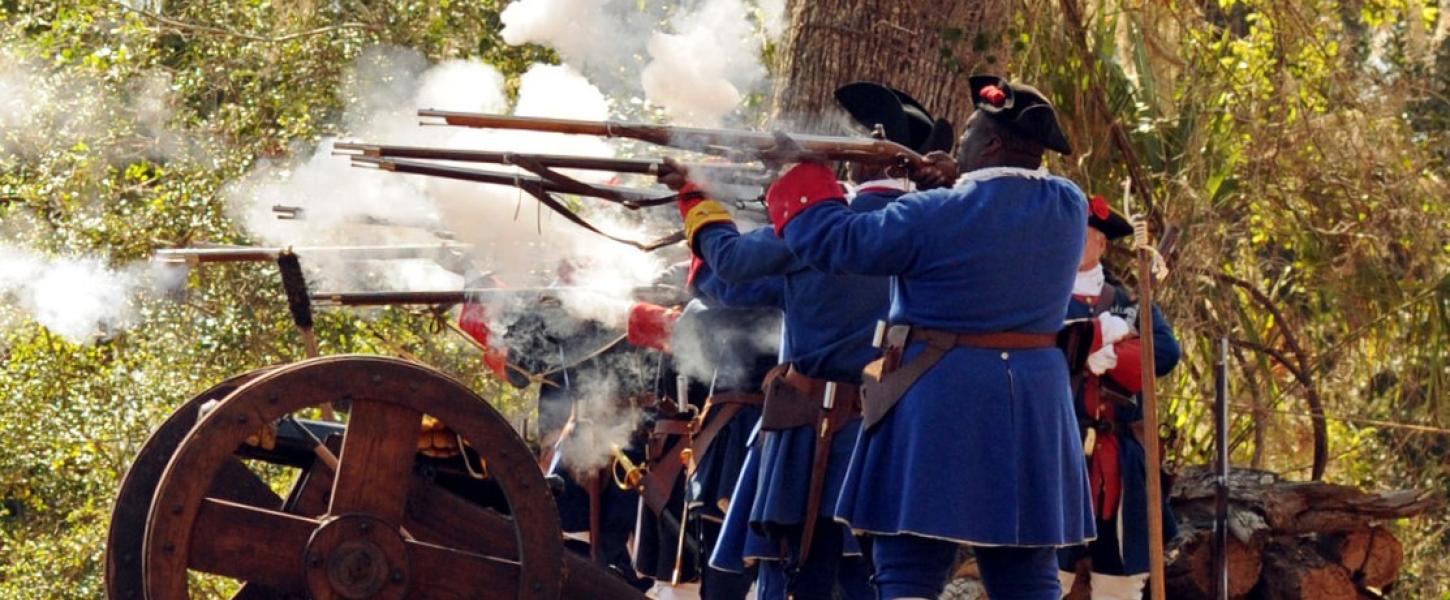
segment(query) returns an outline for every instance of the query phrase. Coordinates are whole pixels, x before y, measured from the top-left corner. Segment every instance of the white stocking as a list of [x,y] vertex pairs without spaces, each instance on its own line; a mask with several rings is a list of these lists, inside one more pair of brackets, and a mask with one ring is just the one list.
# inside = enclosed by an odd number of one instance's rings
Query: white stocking
[[1099,573],[1092,573],[1090,582],[1092,589],[1092,600],[1140,600],[1143,590],[1148,579],[1148,574],[1143,574],[1123,576],[1106,575]]

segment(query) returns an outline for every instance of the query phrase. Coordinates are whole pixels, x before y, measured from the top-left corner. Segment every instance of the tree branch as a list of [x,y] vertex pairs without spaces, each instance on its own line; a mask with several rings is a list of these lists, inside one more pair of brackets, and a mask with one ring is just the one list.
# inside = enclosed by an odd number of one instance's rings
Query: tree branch
[[179,31],[238,38],[263,43],[278,43],[348,29],[371,29],[369,25],[363,23],[351,22],[319,27],[314,29],[277,36],[265,36],[232,30],[207,24],[193,23],[172,19],[151,11],[130,6],[120,0],[110,0],[111,4],[127,12],[131,12],[160,25]]

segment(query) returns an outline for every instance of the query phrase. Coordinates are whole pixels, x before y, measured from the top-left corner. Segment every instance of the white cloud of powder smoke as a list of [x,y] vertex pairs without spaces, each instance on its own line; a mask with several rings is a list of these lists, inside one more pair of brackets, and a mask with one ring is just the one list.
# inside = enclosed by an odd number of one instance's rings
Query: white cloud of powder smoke
[[[22,57],[21,48],[0,47],[0,163],[7,166],[32,160],[55,148],[73,148],[81,142],[104,158],[94,168],[104,168],[108,164],[125,164],[140,158],[162,161],[206,159],[206,155],[186,131],[172,124],[175,100],[171,92],[171,77],[163,71],[146,72],[126,82],[109,82],[79,70],[53,66]],[[116,266],[104,254],[49,256],[32,250],[21,243],[25,217],[12,209],[0,237],[0,313],[0,327],[19,326],[21,314],[74,343],[86,343],[114,333],[136,322],[138,300],[143,296],[164,291],[178,284],[174,272],[160,271],[145,263]]]
[[[712,0],[652,3],[643,9],[626,0],[515,0],[502,14],[504,40],[509,44],[538,43],[556,48],[566,64],[573,65],[614,92],[631,94],[642,91],[647,101],[662,108],[676,124],[716,126],[732,114],[747,94],[761,90],[767,82],[761,55],[762,42],[756,30],[772,37],[779,34],[784,17],[784,0]],[[620,75],[639,73],[637,82]]]
[[[301,163],[264,162],[226,190],[232,213],[251,233],[270,245],[307,245],[436,243],[434,232],[446,229],[461,242],[473,244],[475,261],[515,287],[544,283],[562,261],[588,259],[605,272],[589,278],[612,283],[621,290],[646,283],[659,269],[658,259],[591,234],[539,207],[533,199],[512,188],[351,168],[348,159],[331,155],[331,140],[326,140]],[[612,146],[598,139],[582,136],[418,126],[416,111],[421,108],[487,112],[509,112],[501,75],[489,65],[455,60],[430,67],[413,51],[395,48],[373,48],[363,54],[354,70],[345,121],[349,138],[378,143],[603,156],[613,156]],[[515,114],[603,120],[610,113],[604,95],[570,68],[538,64],[523,75]],[[417,289],[422,282],[436,288],[459,287],[461,278],[436,268],[430,276],[419,275],[424,265],[410,264],[401,270],[378,264],[368,271],[321,264],[319,284],[335,288],[380,287]],[[616,232],[644,236],[635,224],[609,216],[619,209],[610,207],[590,215]],[[278,220],[271,209],[276,203],[303,208],[302,220]],[[421,227],[381,226],[362,222],[410,223]],[[579,175],[598,180],[600,173]],[[468,165],[499,170],[503,167]]]
[[17,308],[50,331],[74,343],[82,344],[113,334],[134,324],[137,319],[137,300],[142,297],[159,294],[180,284],[174,273],[142,262],[118,268],[108,265],[106,260],[98,257],[48,257],[5,242],[0,242],[0,299],[12,308]]
[[[259,241],[271,245],[385,245],[438,242],[433,232],[446,229],[459,242],[474,245],[470,257],[480,271],[492,271],[511,287],[549,285],[565,262],[576,267],[567,285],[591,290],[558,293],[571,317],[623,328],[633,287],[650,284],[664,266],[660,258],[592,234],[554,215],[514,188],[352,168],[346,158],[331,155],[332,140],[326,140],[309,155],[297,162],[265,161],[226,189],[230,211]],[[502,77],[491,65],[455,60],[431,66],[412,50],[382,47],[365,50],[350,75],[344,124],[347,138],[377,143],[613,157],[613,146],[599,139],[586,136],[419,126],[416,111],[422,108],[499,113],[511,112]],[[570,66],[535,65],[522,76],[513,114],[599,120],[610,117],[606,96]],[[320,263],[301,254],[314,289],[458,289],[464,278],[424,261],[335,264]],[[610,444],[627,445],[637,419],[636,413],[618,410],[618,386],[607,380],[577,386],[580,411],[592,416],[578,443],[564,456],[572,468],[607,460]],[[588,219],[613,232],[642,239],[656,238],[665,231],[645,229],[637,220],[620,214],[624,209],[584,199],[584,205],[601,208],[586,213]],[[507,320],[499,318],[513,309],[528,310],[528,299],[502,297],[489,303],[495,334],[507,335]],[[302,207],[302,220],[279,220],[272,212],[275,203]],[[611,175],[587,171],[573,175],[598,183]],[[416,224],[409,227],[358,224],[363,220]],[[467,165],[502,171],[503,166]]]

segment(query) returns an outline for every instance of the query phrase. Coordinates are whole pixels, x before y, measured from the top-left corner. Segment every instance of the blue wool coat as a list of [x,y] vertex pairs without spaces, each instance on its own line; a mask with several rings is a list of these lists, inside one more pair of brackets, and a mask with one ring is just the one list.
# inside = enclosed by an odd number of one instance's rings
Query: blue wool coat
[[[1142,420],[1141,405],[1117,406],[1116,421],[1125,427],[1118,435],[1118,456],[1122,478],[1122,491],[1117,519],[1113,522],[1099,522],[1100,526],[1115,527],[1115,532],[1103,532],[1103,536],[1092,543],[1091,554],[1087,545],[1059,550],[1059,563],[1062,570],[1073,571],[1078,560],[1085,556],[1114,556],[1119,560],[1101,564],[1094,563],[1091,571],[1111,575],[1146,574],[1149,570],[1149,552],[1146,454],[1143,447],[1127,427]],[[1171,323],[1155,303],[1153,311],[1154,366],[1157,377],[1167,376],[1179,362],[1181,351]],[[1136,326],[1137,305],[1128,289],[1119,286],[1109,312],[1125,319]],[[1092,306],[1075,298],[1069,304],[1067,318],[1071,320],[1095,318]],[[1165,490],[1163,501],[1165,542],[1175,536],[1177,529]],[[1085,414],[1082,389],[1074,390],[1074,404],[1079,414]],[[1098,548],[1102,544],[1110,547]]]
[[[761,281],[780,281],[777,298],[756,297],[755,301],[774,301],[785,313],[785,327],[780,359],[808,376],[851,383],[860,382],[862,369],[877,353],[870,341],[878,321],[885,318],[890,300],[887,278],[819,272],[795,257],[769,227],[741,234],[732,223],[707,226],[695,236],[695,251],[710,269],[696,276],[697,285],[716,288],[722,300],[740,300],[739,286],[758,292]],[[812,426],[782,431],[762,432],[758,475],[760,482],[751,501],[750,526],[768,534],[780,527],[804,523],[815,438]],[[831,516],[859,428],[859,419],[840,431],[833,440],[820,516]],[[902,193],[893,189],[857,194],[848,210],[865,212],[881,209]]]
[[[917,382],[881,422],[860,436],[837,508],[838,517],[859,532],[918,535],[975,544],[1018,546],[1061,546],[1081,543],[1095,535],[1082,452],[1069,387],[1066,362],[1058,348],[1011,351],[958,347]],[[1062,326],[1085,239],[1086,199],[1074,183],[1039,170],[1000,168],[970,172],[953,188],[907,194],[880,211],[859,213],[832,201],[807,208],[788,223],[783,233],[790,250],[806,264],[824,272],[893,277],[892,322],[965,333],[1018,332],[1052,334]],[[920,342],[908,347],[903,360],[914,358],[922,349]]]

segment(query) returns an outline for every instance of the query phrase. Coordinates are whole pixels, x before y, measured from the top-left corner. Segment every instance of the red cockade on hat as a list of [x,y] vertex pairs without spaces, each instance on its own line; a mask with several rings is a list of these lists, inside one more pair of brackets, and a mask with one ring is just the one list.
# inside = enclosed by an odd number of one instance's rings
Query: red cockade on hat
[[1109,218],[1111,214],[1111,209],[1106,199],[1100,195],[1093,195],[1090,201],[1090,207],[1091,214],[1099,219],[1105,220]]
[[979,95],[985,100],[993,106],[1000,107],[1004,105],[1007,98],[1006,92],[996,85],[989,85],[982,87],[979,91]]

